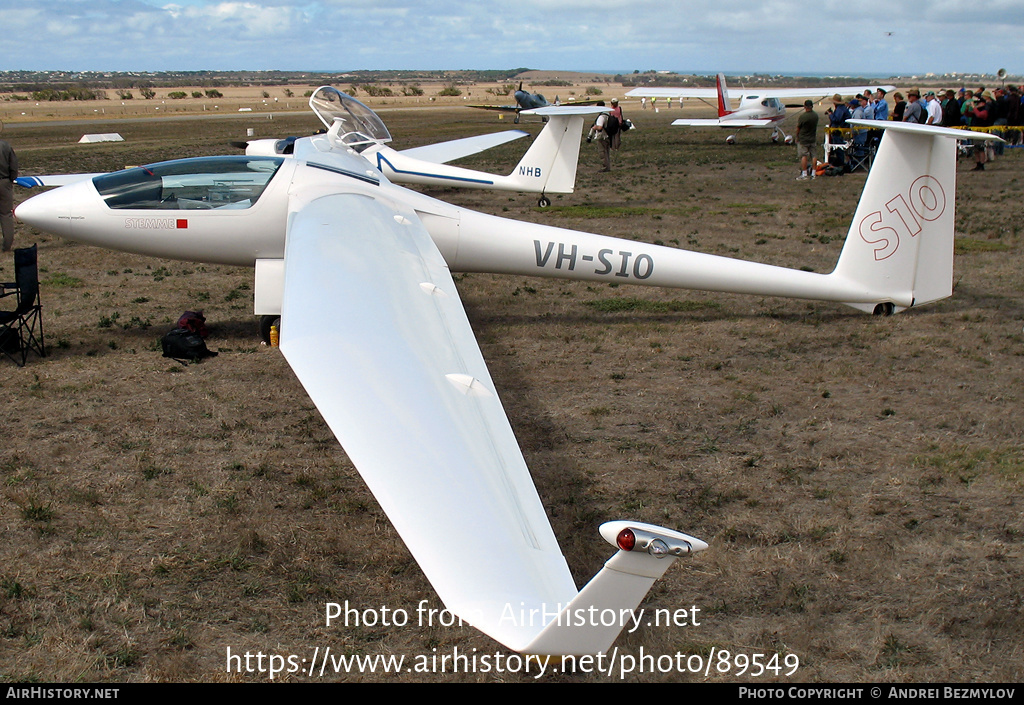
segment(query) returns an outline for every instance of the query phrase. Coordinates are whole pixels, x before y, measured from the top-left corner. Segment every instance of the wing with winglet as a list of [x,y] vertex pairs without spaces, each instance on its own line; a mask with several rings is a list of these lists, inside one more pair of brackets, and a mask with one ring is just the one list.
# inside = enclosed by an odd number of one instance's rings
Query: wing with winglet
[[490,378],[447,266],[415,214],[365,195],[347,194],[321,197],[292,215],[286,247],[281,347],[291,366],[450,611],[514,648],[528,642],[531,635],[501,624],[501,605],[523,601],[554,604],[570,601],[577,593]]
[[[621,549],[584,591],[578,593],[550,526],[467,319],[447,265],[414,210],[373,194],[353,192],[292,199],[286,247],[281,347],[286,358],[449,611],[513,649],[533,653],[596,653],[608,649],[623,625],[583,624],[554,619],[558,614],[587,614],[591,608],[632,611],[671,561],[639,554],[625,558]],[[692,538],[686,552],[705,547]],[[544,619],[517,618],[540,611]]]

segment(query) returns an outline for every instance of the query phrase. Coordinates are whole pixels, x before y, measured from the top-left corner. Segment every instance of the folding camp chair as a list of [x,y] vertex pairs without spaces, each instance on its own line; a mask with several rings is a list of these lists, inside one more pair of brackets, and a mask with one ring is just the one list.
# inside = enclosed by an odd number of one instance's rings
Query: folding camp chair
[[17,307],[12,311],[0,311],[0,351],[21,366],[25,366],[29,351],[34,351],[41,357],[45,356],[37,264],[37,250],[35,244],[31,247],[16,249],[14,253],[15,271],[15,282],[0,284],[0,298],[16,295]]

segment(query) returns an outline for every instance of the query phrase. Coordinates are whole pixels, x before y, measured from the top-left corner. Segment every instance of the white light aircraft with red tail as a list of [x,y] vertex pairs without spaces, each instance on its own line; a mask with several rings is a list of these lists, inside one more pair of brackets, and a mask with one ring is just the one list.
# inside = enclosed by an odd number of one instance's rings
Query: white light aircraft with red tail
[[[749,90],[728,88],[724,74],[719,73],[716,80],[716,88],[636,88],[625,94],[630,97],[685,98],[694,98],[704,100],[717,98],[718,117],[703,119],[680,119],[673,121],[672,125],[690,127],[718,127],[731,130],[747,128],[773,128],[772,141],[777,143],[780,139],[789,145],[793,139],[786,135],[779,124],[787,117],[786,107],[799,107],[783,103],[785,99],[800,98],[820,101],[835,94],[852,95],[865,91],[864,87],[841,86],[810,88],[794,88]],[[735,143],[735,134],[727,136],[727,143]],[[737,109],[731,108],[733,99],[739,101]],[[880,86],[889,93],[895,86]]]
[[310,104],[331,127],[328,133],[295,140],[289,154],[272,153],[169,161],[98,176],[42,193],[16,207],[17,218],[41,230],[92,245],[153,256],[255,267],[255,313],[279,321],[282,352],[448,610],[511,649],[532,655],[605,653],[653,584],[677,558],[707,549],[707,543],[673,529],[632,521],[606,522],[600,531],[618,550],[588,584],[578,591],[556,539],[463,308],[451,271],[499,273],[814,299],[846,303],[861,310],[887,313],[950,296],[952,283],[956,130],[889,122],[836,269],[830,274],[812,273],[498,217],[455,206],[393,184],[378,156],[383,125],[374,113],[354,99],[325,86]]

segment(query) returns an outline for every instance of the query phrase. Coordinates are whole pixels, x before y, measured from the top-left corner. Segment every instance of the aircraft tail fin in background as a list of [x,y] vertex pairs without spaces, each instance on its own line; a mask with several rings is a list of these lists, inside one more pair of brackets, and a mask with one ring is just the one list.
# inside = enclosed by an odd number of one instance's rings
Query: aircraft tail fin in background
[[720,118],[733,113],[728,96],[728,90],[724,74],[718,73],[716,80],[716,84],[718,96],[718,114]]
[[850,120],[851,124],[887,130],[875,158],[837,265],[833,275],[861,285],[868,291],[884,294],[890,300],[877,304],[849,304],[861,310],[886,313],[948,297],[952,292],[952,280],[957,139],[999,139],[990,135],[916,124]]
[[582,130],[586,117],[599,115],[600,109],[588,108],[557,107],[553,108],[543,108],[523,113],[541,115],[547,118],[548,122],[508,178],[524,191],[537,191],[549,193],[572,193],[574,189],[581,143]]
[[[504,176],[481,172],[424,159],[440,161],[431,147],[398,152],[384,145],[372,147],[372,159],[389,180],[400,183],[453,186],[536,193],[573,193],[580,148],[582,127],[586,118],[609,110],[607,108],[584,106],[550,106],[521,112],[525,115],[539,115],[549,120],[511,174]],[[445,150],[465,143],[473,149],[464,153],[471,154],[480,151],[478,140],[494,139],[492,146],[508,141],[509,137],[499,135],[473,138],[442,144]]]

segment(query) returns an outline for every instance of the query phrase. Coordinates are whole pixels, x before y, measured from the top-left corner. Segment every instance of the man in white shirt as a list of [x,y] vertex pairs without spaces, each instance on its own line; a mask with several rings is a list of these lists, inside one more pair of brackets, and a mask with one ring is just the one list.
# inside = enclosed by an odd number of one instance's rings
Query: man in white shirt
[[942,107],[933,90],[926,93],[927,109],[927,117],[926,124],[933,125],[942,125]]

